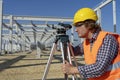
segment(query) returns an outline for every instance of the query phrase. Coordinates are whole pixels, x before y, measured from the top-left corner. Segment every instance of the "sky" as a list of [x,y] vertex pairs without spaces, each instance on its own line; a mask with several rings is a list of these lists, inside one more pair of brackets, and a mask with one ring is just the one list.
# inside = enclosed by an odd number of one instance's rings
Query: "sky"
[[[14,15],[32,16],[42,16],[59,17],[68,17],[73,18],[74,15],[77,10],[81,8],[86,7],[94,8],[102,2],[104,0],[72,0],[74,1],[68,0],[3,0],[3,14]],[[114,32],[113,24],[112,9],[112,3],[111,3],[106,6],[102,8],[102,22],[101,26],[104,30]],[[120,4],[119,6],[120,0],[116,0],[116,6],[117,4],[116,8],[117,14],[116,12],[117,16],[117,23],[116,28],[117,26],[117,32],[115,33],[120,33]]]
[[41,16],[50,16],[65,17],[73,17],[74,14],[79,8],[84,7],[88,7],[92,8],[100,2],[101,2],[101,0],[97,0],[93,2],[92,0],[73,0],[75,1],[67,0],[3,0],[4,6],[4,11],[3,9],[4,14],[22,15],[26,15]]

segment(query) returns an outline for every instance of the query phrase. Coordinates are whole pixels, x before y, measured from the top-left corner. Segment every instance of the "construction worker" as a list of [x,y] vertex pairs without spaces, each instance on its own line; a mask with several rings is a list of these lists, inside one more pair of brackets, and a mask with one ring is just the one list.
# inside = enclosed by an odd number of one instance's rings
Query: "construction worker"
[[120,35],[108,32],[101,30],[101,27],[97,23],[98,17],[96,13],[90,8],[82,8],[76,12],[74,16],[73,25],[75,26],[76,30],[75,30],[80,38],[84,38],[84,42],[79,45],[75,47],[74,48],[74,54],[77,55],[84,54],[85,61],[86,65],[82,66],[78,65],[78,67],[76,67],[72,65],[66,61],[65,60],[65,64],[62,65],[62,69],[63,73],[70,74],[79,74],[84,78],[88,79],[89,80],[120,80],[120,45]]

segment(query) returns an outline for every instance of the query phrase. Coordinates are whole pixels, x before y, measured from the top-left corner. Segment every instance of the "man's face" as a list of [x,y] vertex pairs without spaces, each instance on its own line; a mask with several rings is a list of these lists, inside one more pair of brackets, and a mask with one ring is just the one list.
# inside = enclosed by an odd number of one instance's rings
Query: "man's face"
[[89,33],[89,30],[86,28],[84,23],[78,23],[75,25],[76,27],[75,31],[77,32],[79,37],[82,38],[87,38]]

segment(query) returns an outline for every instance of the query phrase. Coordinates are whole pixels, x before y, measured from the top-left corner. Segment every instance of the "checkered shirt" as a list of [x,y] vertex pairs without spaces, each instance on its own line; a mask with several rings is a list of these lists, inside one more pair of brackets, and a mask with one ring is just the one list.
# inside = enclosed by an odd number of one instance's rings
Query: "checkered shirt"
[[[106,72],[107,69],[112,61],[116,56],[118,52],[118,43],[115,38],[116,37],[111,36],[113,35],[107,34],[109,35],[106,35],[100,48],[99,49],[98,53],[97,54],[96,63],[90,65],[78,66],[78,69],[81,75],[85,78],[89,78],[98,77],[102,75],[102,74]],[[74,51],[75,55],[84,54],[83,47],[83,45],[81,44],[77,46],[74,48]],[[92,49],[92,44],[93,46],[95,40],[96,40],[98,33],[99,35],[99,30],[98,32],[94,33],[91,40],[90,41],[89,39],[90,43]]]

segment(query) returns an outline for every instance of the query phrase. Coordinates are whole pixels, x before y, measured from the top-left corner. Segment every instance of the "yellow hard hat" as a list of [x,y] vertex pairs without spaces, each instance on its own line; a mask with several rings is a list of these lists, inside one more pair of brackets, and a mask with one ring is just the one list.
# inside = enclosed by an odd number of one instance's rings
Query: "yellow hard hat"
[[90,8],[83,8],[81,9],[80,9],[76,12],[74,16],[73,25],[77,24],[76,23],[84,21],[90,19],[96,21],[98,20],[97,13],[96,15],[95,11]]

